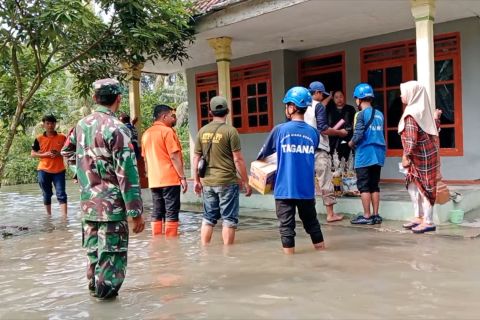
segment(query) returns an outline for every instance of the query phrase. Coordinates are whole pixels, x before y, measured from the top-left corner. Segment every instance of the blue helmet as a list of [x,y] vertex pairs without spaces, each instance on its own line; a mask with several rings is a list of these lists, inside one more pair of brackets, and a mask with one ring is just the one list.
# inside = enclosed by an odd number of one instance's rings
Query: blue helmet
[[355,87],[353,95],[353,98],[363,99],[368,97],[373,98],[374,98],[374,91],[372,87],[367,83],[360,83]]
[[286,103],[291,103],[295,104],[295,106],[301,109],[306,108],[310,105],[311,105],[312,99],[311,95],[306,87],[296,86],[291,88],[290,88],[285,95],[284,100],[283,98],[283,103],[288,104]]

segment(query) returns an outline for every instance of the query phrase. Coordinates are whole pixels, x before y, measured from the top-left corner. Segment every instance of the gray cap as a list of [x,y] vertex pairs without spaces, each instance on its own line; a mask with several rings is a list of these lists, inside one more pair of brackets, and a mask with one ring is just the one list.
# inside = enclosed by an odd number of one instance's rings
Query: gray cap
[[228,109],[228,106],[227,101],[224,97],[220,96],[214,96],[210,101],[210,110],[215,112],[216,111],[224,111]]
[[107,79],[101,79],[94,82],[93,85],[96,94],[105,95],[111,94],[116,95],[121,94],[123,93],[123,89],[118,80],[109,78],[105,78]]

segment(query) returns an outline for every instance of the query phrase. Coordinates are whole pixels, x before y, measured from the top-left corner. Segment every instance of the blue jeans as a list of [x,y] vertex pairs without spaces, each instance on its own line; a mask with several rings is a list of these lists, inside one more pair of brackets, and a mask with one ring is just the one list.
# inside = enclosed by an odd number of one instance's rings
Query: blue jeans
[[55,190],[57,199],[60,204],[64,204],[67,203],[67,195],[65,189],[65,171],[58,173],[49,173],[38,169],[38,181],[43,194],[43,201],[44,205],[51,205],[51,199],[53,195],[52,186],[53,185],[55,186]]
[[219,186],[203,186],[203,204],[204,208],[203,223],[208,225],[215,226],[218,219],[223,218],[223,226],[227,227],[236,228],[238,223],[239,203],[239,184],[234,184],[233,185]]

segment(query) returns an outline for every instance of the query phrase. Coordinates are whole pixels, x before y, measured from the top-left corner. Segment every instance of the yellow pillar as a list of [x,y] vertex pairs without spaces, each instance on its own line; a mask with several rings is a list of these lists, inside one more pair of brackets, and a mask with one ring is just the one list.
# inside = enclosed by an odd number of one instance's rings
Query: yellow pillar
[[129,95],[130,117],[132,120],[137,117],[137,121],[135,125],[139,135],[139,141],[141,138],[141,121],[140,98],[140,80],[143,67],[143,64],[140,64],[132,66],[127,63],[123,64],[124,69],[128,72],[127,78],[129,82]]
[[416,26],[416,48],[417,70],[417,80],[424,85],[429,96],[431,108],[435,109],[435,84],[434,53],[434,39],[433,27],[435,15],[435,0],[411,0],[411,11],[414,18]]
[[[219,91],[219,95],[225,97],[228,103],[230,110],[231,111],[231,97],[230,74],[230,65],[232,53],[231,48],[231,44],[232,38],[228,37],[219,37],[217,38],[209,39],[209,45],[214,49],[217,65]],[[227,115],[227,122],[231,124],[232,122],[231,112]]]

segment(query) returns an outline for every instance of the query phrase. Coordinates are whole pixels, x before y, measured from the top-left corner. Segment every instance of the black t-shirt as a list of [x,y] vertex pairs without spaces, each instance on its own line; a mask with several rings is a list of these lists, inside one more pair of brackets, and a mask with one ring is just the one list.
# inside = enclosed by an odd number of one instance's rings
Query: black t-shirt
[[[329,104],[327,108],[327,116],[329,127],[333,127],[337,124],[340,119],[344,119],[345,123],[342,128],[348,130],[348,135],[341,140],[349,141],[353,134],[353,128],[354,118],[356,111],[354,107],[350,105],[345,105],[342,109],[337,108],[335,104]],[[337,145],[337,140],[340,138],[336,136],[330,136],[330,148],[333,152],[333,148]]]

